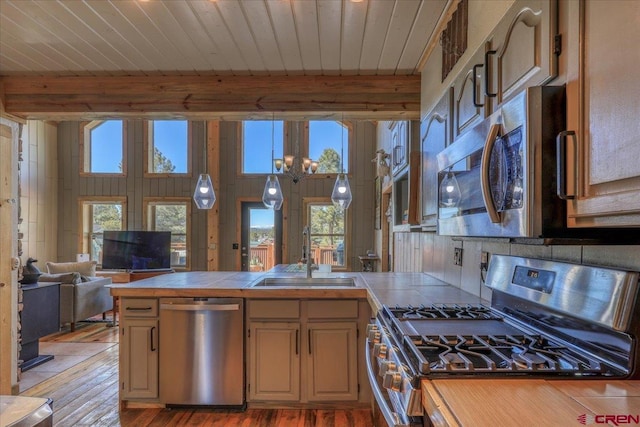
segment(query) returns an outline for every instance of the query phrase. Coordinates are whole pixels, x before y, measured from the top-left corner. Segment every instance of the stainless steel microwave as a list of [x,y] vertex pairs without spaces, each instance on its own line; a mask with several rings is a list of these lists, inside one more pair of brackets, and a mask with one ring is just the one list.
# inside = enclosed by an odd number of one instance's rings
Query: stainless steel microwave
[[539,86],[529,88],[502,105],[490,116],[460,137],[437,156],[438,174],[438,233],[442,235],[492,237],[520,237],[537,238],[556,235],[565,230],[566,218],[565,202],[557,194],[556,136],[565,129],[565,90],[563,86]]

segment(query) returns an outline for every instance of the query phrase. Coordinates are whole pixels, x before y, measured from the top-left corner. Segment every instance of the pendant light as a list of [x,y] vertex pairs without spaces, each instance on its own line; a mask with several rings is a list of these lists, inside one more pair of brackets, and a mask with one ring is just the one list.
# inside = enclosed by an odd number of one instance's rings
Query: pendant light
[[283,203],[284,199],[278,178],[273,172],[274,164],[274,117],[272,113],[272,149],[271,174],[267,176],[265,187],[263,192],[262,201],[267,208],[275,210],[279,210]]
[[[341,154],[340,158],[341,164],[341,171],[337,176],[331,197],[333,204],[340,209],[347,209],[352,201],[352,196],[347,175],[344,172],[344,165],[343,161],[344,157],[344,129],[341,129]],[[344,115],[341,125],[344,126]]]
[[460,201],[461,197],[460,188],[454,173],[450,169],[442,181],[440,185],[440,198],[442,207],[456,207]]
[[207,172],[207,143],[205,139],[204,146],[204,171],[206,172],[200,175],[196,185],[193,197],[195,203],[198,209],[211,209],[216,201],[216,197],[210,176]]

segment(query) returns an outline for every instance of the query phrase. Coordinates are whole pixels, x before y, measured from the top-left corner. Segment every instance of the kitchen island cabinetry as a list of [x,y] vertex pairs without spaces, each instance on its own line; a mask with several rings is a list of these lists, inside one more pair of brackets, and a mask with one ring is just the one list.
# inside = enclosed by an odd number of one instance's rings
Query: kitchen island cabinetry
[[[568,3],[569,29],[569,58],[567,68],[567,93],[568,129],[576,132],[578,152],[570,156],[566,166],[568,193],[576,196],[568,202],[568,225],[575,227],[629,227],[640,226],[640,120],[639,86],[636,79],[635,67],[640,61],[640,27],[637,23],[640,16],[640,3],[624,1],[607,2],[582,1]],[[572,137],[566,140],[569,154],[573,152]]]
[[368,304],[354,299],[342,300],[289,300],[249,299],[247,306],[248,340],[247,393],[250,402],[280,401],[301,402],[344,401],[357,401],[359,397],[358,389],[359,375],[357,333],[360,319],[366,319]]
[[121,400],[134,399],[138,400],[143,399],[157,400],[159,395],[158,381],[159,373],[158,328],[159,324],[158,313],[158,300],[154,298],[121,298],[120,348],[120,364]]

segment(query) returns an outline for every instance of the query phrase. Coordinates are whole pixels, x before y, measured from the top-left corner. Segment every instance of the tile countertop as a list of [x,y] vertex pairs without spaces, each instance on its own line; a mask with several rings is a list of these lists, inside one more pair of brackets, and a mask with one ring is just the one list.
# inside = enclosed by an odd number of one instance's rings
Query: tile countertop
[[133,297],[164,297],[189,296],[263,298],[367,298],[375,312],[381,305],[414,305],[436,303],[487,303],[478,297],[423,273],[360,273],[356,272],[336,273],[329,273],[329,277],[343,278],[348,277],[353,278],[356,286],[350,287],[317,286],[309,287],[252,287],[256,282],[264,278],[279,277],[292,277],[305,278],[304,273],[294,273],[280,272],[277,268],[270,272],[184,272],[156,276],[129,283],[109,285],[112,296]]

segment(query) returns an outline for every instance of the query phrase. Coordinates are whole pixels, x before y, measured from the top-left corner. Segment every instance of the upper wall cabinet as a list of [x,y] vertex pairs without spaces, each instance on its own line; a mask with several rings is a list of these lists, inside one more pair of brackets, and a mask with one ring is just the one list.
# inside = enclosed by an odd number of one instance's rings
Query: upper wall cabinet
[[640,90],[636,69],[640,61],[640,1],[570,2],[569,13],[570,25],[579,27],[579,42],[571,46],[569,53],[574,60],[569,61],[567,73],[571,80],[578,75],[578,84],[569,84],[567,102],[569,129],[576,131],[576,140],[570,137],[566,141],[568,154],[574,151],[573,142],[577,142],[577,155],[569,158],[567,180],[569,196],[568,213],[569,226],[578,227],[611,226],[621,227],[640,226],[640,104]]
[[526,87],[545,84],[557,76],[557,56],[560,50],[556,46],[557,24],[557,6],[555,0],[524,0],[515,2],[502,19],[488,40],[488,48],[485,55],[485,64],[486,70],[485,95],[490,98],[495,98],[494,107],[496,107]]
[[392,123],[391,134],[392,172],[394,176],[406,168],[409,156],[409,121],[397,121]]
[[437,223],[438,203],[438,170],[436,156],[449,145],[452,139],[451,135],[452,129],[451,110],[451,101],[453,94],[453,90],[449,88],[431,112],[427,114],[421,125],[421,222],[424,231],[435,231]]
[[480,48],[464,66],[452,85],[453,107],[453,124],[454,128],[453,135],[454,140],[485,118],[489,110],[488,99],[484,94],[483,85],[485,76],[484,55],[484,49]]

